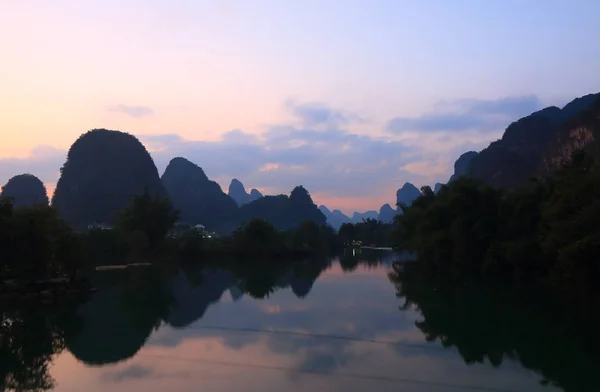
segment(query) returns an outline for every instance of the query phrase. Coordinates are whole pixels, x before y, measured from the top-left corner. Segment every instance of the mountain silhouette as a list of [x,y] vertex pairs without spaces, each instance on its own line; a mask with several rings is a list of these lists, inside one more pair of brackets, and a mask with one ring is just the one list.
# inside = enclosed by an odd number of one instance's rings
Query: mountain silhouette
[[[544,153],[539,172],[543,175],[562,166],[562,163],[569,160],[574,150],[580,149],[585,151],[596,159],[600,158],[600,145],[597,141],[600,137],[600,93],[594,103],[586,110],[576,115],[566,122],[556,133]],[[563,111],[567,109],[572,104],[568,104]]]
[[478,153],[474,151],[469,151],[464,153],[455,161],[454,166],[454,171],[448,182],[451,182],[463,176],[468,175],[470,169],[471,163]]
[[20,174],[9,179],[7,183],[2,188],[2,192],[0,193],[0,197],[9,197],[13,199],[13,203],[15,207],[31,206],[37,204],[48,204],[49,202],[45,186],[36,176],[29,174]]
[[398,204],[401,203],[408,205],[412,204],[415,199],[421,195],[421,191],[415,186],[411,183],[407,182],[396,192],[396,201]]
[[81,333],[66,337],[65,342],[68,349],[78,360],[88,365],[100,365],[118,362],[131,358],[138,352],[152,332],[154,325],[150,323],[137,323],[120,305],[119,293],[117,289],[105,289],[94,294],[90,301],[79,309],[79,316],[84,324]]
[[249,194],[248,194],[245,189],[244,185],[238,179],[234,178],[229,185],[228,194],[237,204],[239,206],[241,206],[262,197],[264,196],[257,190],[253,188]]
[[198,287],[193,287],[188,280],[183,274],[179,274],[172,283],[172,293],[177,306],[172,309],[164,322],[176,328],[183,328],[202,318],[209,307],[219,301],[224,293],[234,285],[234,278],[230,272],[225,270],[218,270],[216,271],[200,271],[202,282]]
[[113,221],[117,213],[127,205],[134,195],[142,193],[146,188],[151,195],[167,196],[154,163],[146,149],[134,136],[123,132],[103,129],[94,129],[80,136],[70,148],[65,163],[61,169],[61,174],[51,204],[57,208],[62,218],[73,225],[80,226],[95,223],[107,223]]
[[254,188],[252,188],[250,192],[250,201],[253,201],[264,196],[261,192]]
[[370,211],[362,212],[354,212],[352,217],[351,218],[351,223],[359,223],[367,219],[377,219],[379,214],[378,211],[372,210],[368,210]]
[[598,98],[600,94],[591,94],[576,99],[565,105],[562,109],[552,106],[533,113],[514,122],[507,127],[501,139],[492,143],[478,154],[471,162],[468,172],[469,176],[482,180],[491,185],[503,187],[515,187],[527,183],[529,179],[538,174],[548,147],[561,129],[572,119],[588,109]]
[[237,206],[234,200],[223,192],[218,183],[210,180],[199,166],[182,157],[176,157],[171,160],[161,178],[174,207],[180,211],[180,221],[193,225],[202,224],[213,229],[218,226],[224,221],[231,218],[236,212]]
[[344,214],[340,210],[336,210],[330,211],[326,206],[322,205],[318,208],[325,216],[328,224],[336,230],[339,230],[342,224],[350,222],[350,218]]
[[397,211],[388,204],[384,204],[380,209],[379,214],[377,219],[382,222],[387,223],[392,223],[396,214],[397,214]]
[[289,197],[285,195],[270,196],[266,196],[246,204],[240,207],[237,216],[237,222],[242,223],[258,218],[263,219],[271,223],[279,230],[285,230],[294,228],[300,225],[304,221],[311,220],[320,225],[326,225],[326,217],[316,206],[307,190],[301,186],[297,186],[292,191]]

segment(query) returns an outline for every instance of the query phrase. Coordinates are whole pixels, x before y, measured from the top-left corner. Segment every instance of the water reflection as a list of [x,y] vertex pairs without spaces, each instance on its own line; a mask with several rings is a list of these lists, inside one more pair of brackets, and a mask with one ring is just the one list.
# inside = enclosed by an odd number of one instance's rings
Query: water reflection
[[515,288],[510,289],[478,285],[472,282],[457,284],[445,278],[429,276],[409,263],[402,273],[390,272],[390,279],[397,287],[397,296],[404,298],[403,309],[417,308],[422,317],[416,324],[430,342],[439,341],[445,348],[456,347],[466,364],[488,363],[497,368],[507,361],[517,361],[525,367],[541,375],[541,383],[554,385],[565,391],[600,391],[600,381],[596,375],[600,367],[600,342],[595,336],[600,326],[600,319],[596,311],[585,304],[567,304],[542,292],[528,292]]
[[[512,302],[491,302],[479,292],[456,293],[443,291],[416,277],[391,274],[392,286],[388,277],[391,261],[400,256],[374,251],[353,252],[344,255],[337,260],[314,260],[301,263],[266,261],[261,263],[221,262],[219,268],[175,268],[164,266],[101,272],[93,276],[94,284],[101,289],[80,307],[59,312],[53,309],[30,314],[24,311],[3,313],[2,334],[3,345],[0,368],[5,390],[163,391],[168,390],[197,391],[200,385],[208,390],[290,391],[314,388],[331,391],[360,391],[375,388],[384,391],[439,391],[462,390],[502,391],[549,391],[555,388],[540,384],[540,375],[566,390],[591,390],[574,388],[576,369],[564,363],[561,370],[547,363],[558,364],[561,360],[537,357],[559,354],[581,358],[576,364],[588,374],[598,361],[581,357],[580,346],[571,347],[570,352],[542,347],[542,339],[558,336],[538,330],[539,338],[534,339],[535,329],[554,319],[527,319],[536,315],[517,313]],[[508,321],[501,323],[495,308],[508,314]],[[584,387],[598,386],[585,380]],[[405,310],[398,310],[405,300]],[[394,296],[395,289],[403,299]]]
[[4,303],[1,309],[0,316],[0,391],[10,390],[21,391],[42,391],[52,389],[55,385],[55,379],[49,374],[49,369],[52,359],[65,348],[65,341],[68,336],[78,334],[81,330],[82,324],[75,313],[76,304],[66,304],[62,307],[49,309],[41,306],[37,307],[16,308]]

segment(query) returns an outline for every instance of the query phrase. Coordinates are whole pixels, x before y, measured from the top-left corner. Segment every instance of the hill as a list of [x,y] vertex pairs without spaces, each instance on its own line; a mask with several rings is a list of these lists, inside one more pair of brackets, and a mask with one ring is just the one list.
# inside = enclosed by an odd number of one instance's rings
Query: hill
[[[469,151],[464,153],[455,161],[454,166],[454,172],[450,178],[449,178],[448,182],[451,182],[463,176],[468,175],[470,168],[472,162],[475,157],[477,157],[478,153],[474,151]],[[435,189],[439,189],[436,183]]]
[[544,175],[556,169],[560,168],[562,163],[570,158],[573,151],[577,149],[582,149],[599,161],[600,156],[600,144],[596,141],[600,140],[600,96],[593,104],[586,110],[573,117],[562,126],[555,134],[551,140],[543,156],[539,173]]
[[237,204],[239,206],[246,204],[259,198],[264,197],[257,189],[252,189],[250,193],[247,193],[243,184],[239,180],[234,178],[229,185],[228,194]]
[[384,204],[380,209],[379,214],[377,219],[382,222],[387,223],[392,223],[396,214],[397,214],[397,211],[388,204]]
[[77,226],[83,226],[94,223],[108,223],[113,221],[117,213],[125,207],[133,196],[142,192],[146,188],[150,194],[166,197],[167,194],[160,180],[155,164],[144,146],[132,135],[123,132],[103,129],[94,129],[80,136],[70,148],[65,163],[61,169],[61,174],[51,203],[66,221]]
[[503,187],[514,187],[524,184],[531,178],[538,174],[545,154],[551,141],[553,141],[555,135],[571,120],[587,110],[599,98],[600,94],[591,94],[576,99],[565,105],[562,109],[552,106],[533,113],[514,122],[507,127],[501,139],[492,143],[472,159],[468,172],[469,176],[482,180],[491,185]]
[[396,203],[403,203],[410,206],[415,199],[421,195],[421,191],[415,186],[412,183],[406,182],[401,188],[397,190],[396,195]]
[[161,178],[165,188],[174,207],[180,211],[180,221],[193,225],[202,224],[210,228],[214,229],[233,217],[237,210],[237,206],[234,200],[223,192],[219,184],[209,179],[200,167],[184,158],[178,157],[171,160]]
[[336,210],[330,211],[326,206],[322,205],[318,208],[325,216],[328,224],[336,230],[339,230],[342,224],[350,222],[350,218],[344,214],[340,210]]
[[246,204],[240,207],[237,216],[236,221],[239,223],[247,222],[253,219],[260,218],[268,221],[280,230],[285,230],[295,228],[300,225],[303,221],[311,220],[320,225],[326,225],[326,217],[317,207],[312,200],[307,190],[301,186],[297,186],[292,191],[289,197],[285,195],[270,196],[266,196]]
[[36,176],[29,174],[21,174],[11,178],[2,188],[2,192],[0,193],[0,197],[8,197],[12,198],[15,207],[29,206],[37,204],[48,204],[49,202],[45,186]]

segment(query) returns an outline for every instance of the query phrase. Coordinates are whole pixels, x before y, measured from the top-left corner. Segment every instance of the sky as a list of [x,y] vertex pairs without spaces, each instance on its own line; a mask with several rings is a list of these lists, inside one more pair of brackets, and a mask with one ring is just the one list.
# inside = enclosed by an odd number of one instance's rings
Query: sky
[[384,203],[395,203],[395,191],[407,180],[419,186],[448,181],[454,161],[463,152],[485,148],[514,120],[549,105],[561,106],[576,97],[600,90],[600,29],[597,22],[600,6],[599,0],[538,1],[420,0],[256,0],[252,1],[152,0],[0,0],[0,185],[16,174],[28,172],[40,177],[52,194],[69,147],[85,131],[101,127],[135,134],[149,150],[161,175],[171,158],[182,155],[200,166],[226,190],[232,177],[267,194],[289,193],[296,184],[306,186],[316,203],[346,211],[377,209]]

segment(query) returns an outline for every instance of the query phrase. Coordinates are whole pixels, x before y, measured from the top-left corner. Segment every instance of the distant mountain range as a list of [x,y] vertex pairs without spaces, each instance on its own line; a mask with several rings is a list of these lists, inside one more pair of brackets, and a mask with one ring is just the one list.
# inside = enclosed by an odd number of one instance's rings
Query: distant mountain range
[[[327,222],[336,229],[346,222],[358,223],[365,219],[376,219],[390,223],[401,210],[389,204],[382,205],[378,211],[356,212],[350,217],[337,210],[332,211],[325,206],[317,208],[307,190],[299,185],[289,195],[263,196],[256,188],[247,193],[243,183],[233,178],[226,195],[216,182],[210,180],[199,166],[182,157],[172,159],[161,178],[145,147],[133,136],[124,132],[96,129],[80,136],[70,148],[52,199],[52,204],[66,221],[77,226],[110,222],[132,197],[146,189],[153,195],[168,197],[181,214],[181,220],[191,224],[200,223],[222,232],[229,232],[242,223],[254,218],[267,219],[281,229],[293,227],[308,218],[320,224]],[[562,108],[548,107],[520,119],[509,125],[500,140],[495,141],[480,152],[470,151],[464,153],[456,160],[450,182],[462,176],[474,177],[494,186],[513,187],[525,184],[532,178],[543,176],[560,166],[575,149],[584,149],[596,158],[600,157],[600,146],[596,141],[600,136],[600,93],[583,96],[570,102]],[[3,186],[1,196],[13,197],[17,206],[48,202],[44,186],[33,174],[14,176]],[[407,182],[396,193],[396,203],[411,204],[422,192],[414,185]],[[432,190],[436,193],[443,189],[443,184],[437,183]]]
[[[233,179],[228,194],[224,193],[218,183],[209,179],[201,167],[182,157],[172,158],[161,178],[146,148],[134,136],[122,132],[103,129],[95,129],[84,134],[71,146],[53,197],[52,203],[67,222],[80,227],[96,223],[112,223],[118,212],[124,208],[133,196],[146,189],[153,195],[168,197],[175,208],[180,211],[180,221],[191,225],[202,224],[208,228],[223,233],[229,233],[243,223],[255,218],[266,219],[280,229],[291,229],[305,220],[312,220],[320,224],[325,224],[326,218],[313,202],[307,190],[300,186],[296,187],[289,196],[283,195],[265,197],[255,188],[248,194],[240,180]],[[13,197],[20,203],[27,205],[39,201],[48,203],[43,184],[32,175],[24,175],[13,178],[3,187],[3,195]]]

